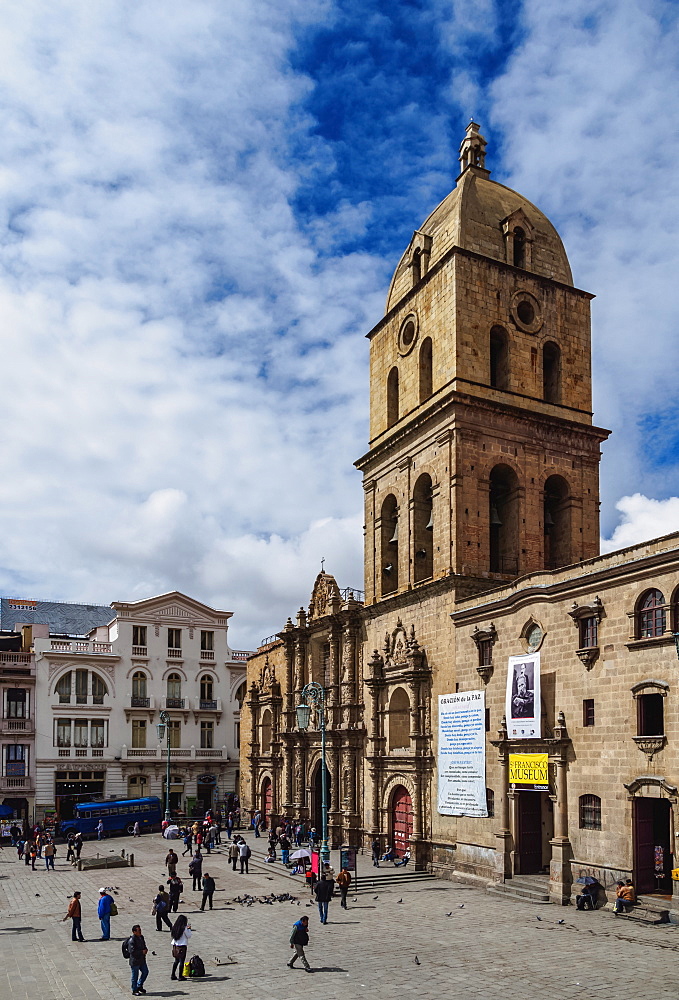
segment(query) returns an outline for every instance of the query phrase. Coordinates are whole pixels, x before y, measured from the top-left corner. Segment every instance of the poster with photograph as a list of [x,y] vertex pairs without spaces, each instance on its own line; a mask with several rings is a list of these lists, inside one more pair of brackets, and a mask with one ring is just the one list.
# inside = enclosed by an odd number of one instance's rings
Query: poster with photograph
[[438,737],[438,812],[443,815],[481,817],[487,817],[485,766],[485,695],[483,691],[473,691],[439,696]]
[[541,737],[540,659],[540,652],[534,652],[529,654],[525,654],[509,657],[506,696],[506,714],[508,735],[510,739],[535,739]]

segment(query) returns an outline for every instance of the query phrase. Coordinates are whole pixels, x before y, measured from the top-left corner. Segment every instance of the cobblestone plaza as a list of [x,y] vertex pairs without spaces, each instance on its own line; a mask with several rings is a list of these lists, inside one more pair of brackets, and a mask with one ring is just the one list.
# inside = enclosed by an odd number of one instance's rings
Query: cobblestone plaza
[[[157,885],[166,878],[163,862],[168,844],[155,834],[136,840],[126,838],[86,843],[82,858],[134,850],[136,867],[77,873],[64,862],[66,848],[60,847],[55,872],[45,872],[39,859],[35,872],[17,860],[15,851],[7,847],[0,853],[0,997],[50,1000],[78,998],[116,998],[130,994],[129,964],[122,958],[120,942],[138,921],[148,942],[150,975],[145,985],[149,996],[210,998],[223,995],[244,1000],[299,996],[346,1000],[384,1000],[395,997],[480,997],[486,1000],[514,997],[530,1000],[628,996],[640,1000],[676,997],[678,976],[672,955],[678,943],[675,925],[646,926],[616,918],[608,911],[587,912],[498,898],[460,882],[437,880],[418,882],[404,875],[402,884],[349,895],[349,910],[341,910],[338,898],[331,903],[328,926],[321,926],[304,887],[280,873],[280,865],[264,865],[258,841],[248,837],[254,851],[249,876],[230,871],[224,846],[205,860],[204,869],[218,880],[214,911],[199,912],[200,893],[191,891],[187,857],[179,860],[185,890],[179,912],[190,914],[195,933],[188,953],[202,956],[208,973],[204,979],[171,983],[170,932],[156,933],[151,908]],[[287,967],[291,924],[304,912],[310,915],[310,942],[307,953],[315,975]],[[117,886],[118,916],[113,918],[111,941],[101,941],[96,909],[100,885]],[[71,943],[70,924],[62,922],[72,890],[81,890],[85,944]],[[257,895],[291,892],[301,903],[242,906],[232,900],[245,892]],[[367,857],[358,860],[365,873],[373,874]]]

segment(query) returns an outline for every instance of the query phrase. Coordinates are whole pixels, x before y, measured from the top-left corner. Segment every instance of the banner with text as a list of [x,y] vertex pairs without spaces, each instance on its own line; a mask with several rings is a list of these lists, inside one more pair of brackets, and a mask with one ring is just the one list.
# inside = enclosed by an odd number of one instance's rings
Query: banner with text
[[509,754],[509,785],[512,789],[523,790],[549,791],[548,756],[545,752],[540,754]]
[[506,694],[506,712],[507,728],[509,739],[539,739],[541,735],[540,661],[540,652],[509,657]]
[[439,695],[438,750],[438,812],[443,815],[481,817],[487,817],[485,770],[485,696],[484,691]]

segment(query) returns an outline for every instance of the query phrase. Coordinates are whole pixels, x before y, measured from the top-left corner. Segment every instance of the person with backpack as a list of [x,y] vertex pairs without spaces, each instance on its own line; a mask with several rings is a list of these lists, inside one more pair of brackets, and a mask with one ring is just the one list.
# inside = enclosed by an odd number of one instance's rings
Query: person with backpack
[[168,916],[170,905],[170,899],[168,894],[165,890],[163,885],[159,885],[157,894],[153,902],[152,914],[156,920],[156,929],[158,932],[162,931],[162,925],[163,921],[171,930],[172,924]]
[[193,835],[190,828],[186,833],[183,839],[183,842],[185,850],[182,852],[182,856],[185,856],[188,852],[190,855],[192,848]]
[[249,873],[249,859],[251,856],[251,850],[248,844],[242,839],[239,847],[240,873]]
[[180,898],[184,888],[182,880],[175,874],[170,877],[167,882],[168,886],[169,902],[169,912],[177,912]]
[[[171,932],[173,964],[171,976],[172,980],[182,980],[186,978],[183,973],[188,945],[192,932],[190,925],[186,916],[182,914],[177,917],[172,927]],[[179,975],[175,974],[179,969]]]
[[303,915],[293,926],[290,941],[290,948],[295,949],[295,953],[291,959],[287,964],[289,968],[293,968],[296,960],[300,958],[303,966],[308,973],[313,971],[310,966],[306,957],[304,950],[309,941],[308,924],[308,917]]
[[100,921],[102,934],[100,940],[110,940],[110,922],[112,913],[113,897],[107,893],[105,888],[102,887],[99,891],[98,914]]
[[132,928],[132,935],[123,941],[121,948],[123,956],[128,959],[131,971],[131,990],[133,996],[145,995],[147,991],[142,987],[149,974],[149,971],[146,958],[148,951],[145,940],[142,934],[140,925],[136,924]]
[[201,889],[202,873],[202,867],[203,857],[201,853],[197,851],[188,867],[189,874],[192,876],[193,881],[192,890],[197,891]]
[[209,909],[213,910],[213,895],[216,887],[214,878],[213,878],[206,872],[202,879],[202,891],[203,889],[202,901],[200,909],[204,912],[206,902],[209,902]]

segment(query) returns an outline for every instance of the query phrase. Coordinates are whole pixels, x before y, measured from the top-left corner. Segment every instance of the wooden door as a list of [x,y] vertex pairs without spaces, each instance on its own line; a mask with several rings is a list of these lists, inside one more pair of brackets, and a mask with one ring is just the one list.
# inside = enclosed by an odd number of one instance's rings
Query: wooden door
[[533,791],[518,792],[518,838],[519,874],[533,874],[542,872],[542,793]]
[[399,785],[394,792],[392,802],[392,847],[400,858],[409,846],[413,828],[412,799],[407,789]]
[[262,818],[262,822],[265,828],[268,828],[273,805],[273,794],[272,783],[270,779],[266,778],[263,784],[262,791],[262,801],[261,806]]
[[[670,852],[669,803],[666,799],[635,798],[633,808],[634,830],[634,874],[637,893],[671,892],[671,882],[668,877],[672,864]],[[662,871],[656,867],[659,858],[658,849],[662,852]]]

